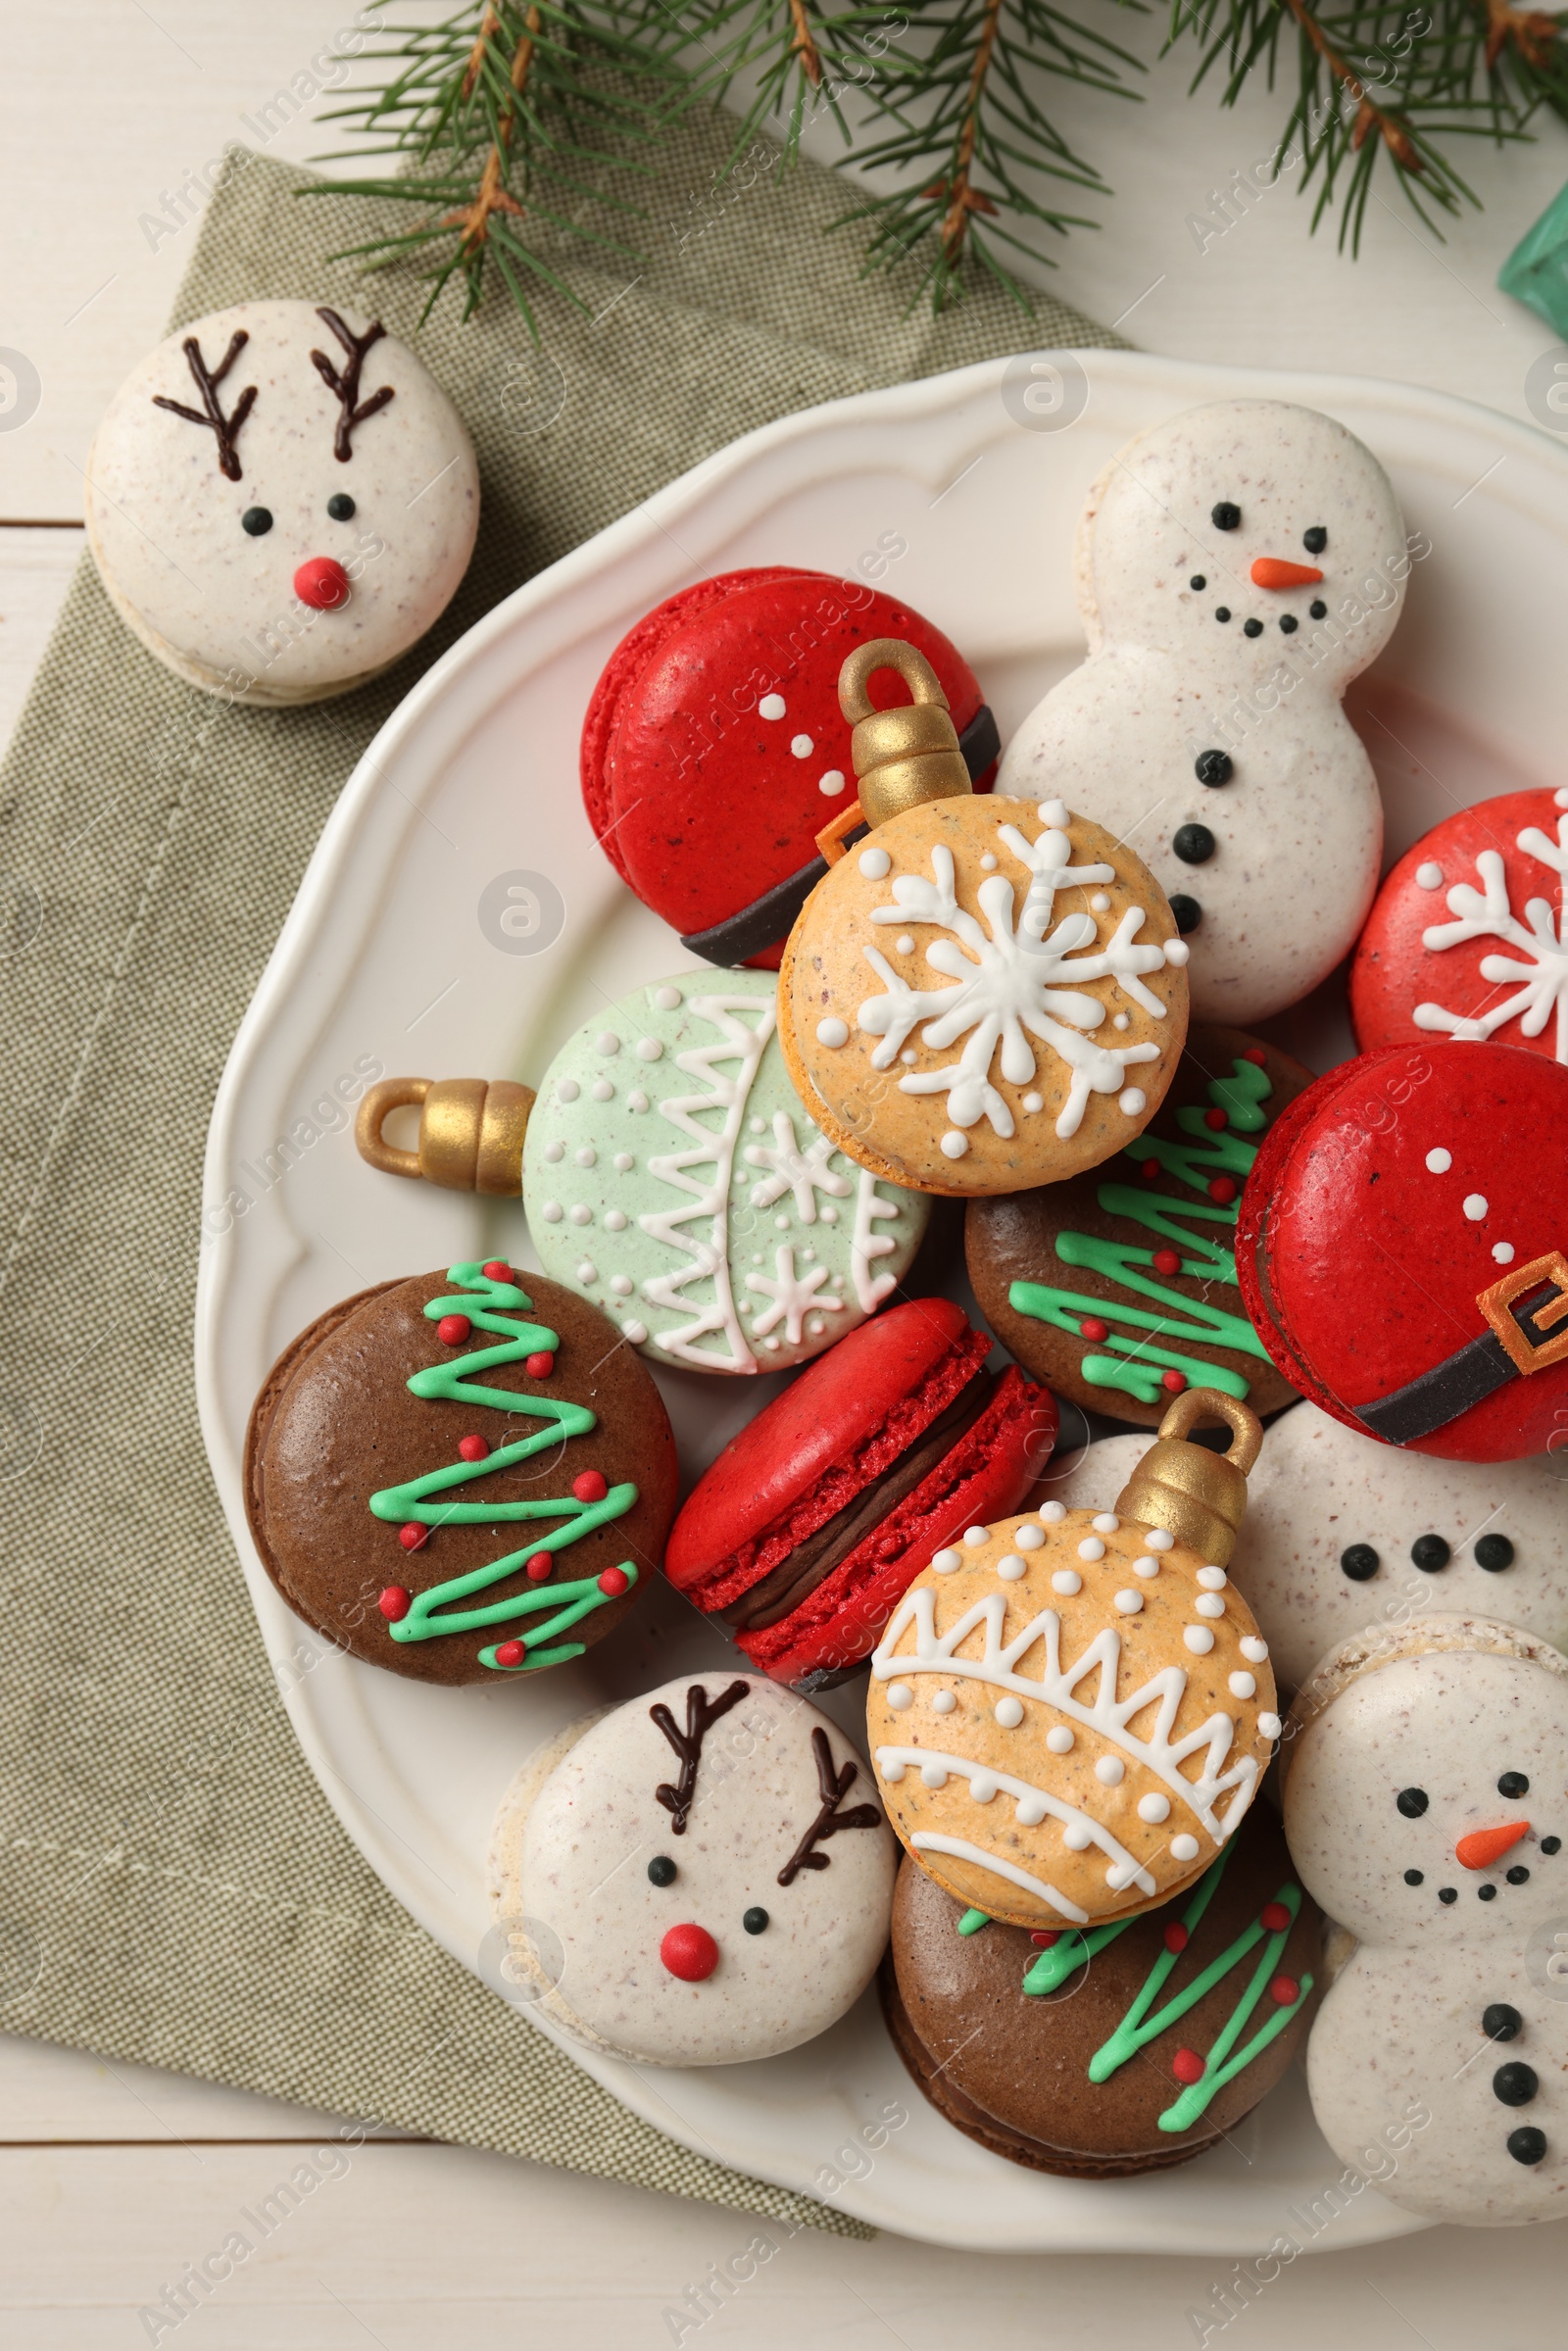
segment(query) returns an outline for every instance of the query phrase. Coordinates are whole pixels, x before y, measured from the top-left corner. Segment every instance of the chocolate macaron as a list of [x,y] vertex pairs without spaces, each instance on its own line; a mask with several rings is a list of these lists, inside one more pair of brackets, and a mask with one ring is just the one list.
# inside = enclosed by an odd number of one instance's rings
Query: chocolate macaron
[[1011,1366],[995,1378],[984,1369],[992,1344],[950,1298],[906,1300],[851,1333],[750,1422],[716,1459],[688,1498],[669,1536],[664,1572],[701,1610],[720,1617],[749,1658],[772,1678],[806,1688],[824,1687],[867,1656],[909,1583],[960,1531],[1015,1508],[1050,1457],[1058,1423],[1054,1399]]
[[638,1357],[596,1310],[554,1282],[493,1262],[466,1262],[362,1293],[322,1314],[288,1347],[269,1375],[250,1417],[244,1471],[249,1524],[262,1561],[288,1605],[330,1641],[368,1662],[418,1680],[455,1686],[569,1661],[614,1627],[659,1560],[677,1498],[674,1436],[657,1388]]

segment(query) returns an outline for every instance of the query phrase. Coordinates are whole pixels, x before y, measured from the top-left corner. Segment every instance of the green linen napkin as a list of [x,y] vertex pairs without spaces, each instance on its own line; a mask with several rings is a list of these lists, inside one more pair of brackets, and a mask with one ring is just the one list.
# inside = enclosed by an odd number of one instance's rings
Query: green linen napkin
[[429,661],[504,595],[705,456],[752,427],[808,405],[1019,348],[1115,341],[1047,299],[1033,321],[990,289],[935,324],[914,306],[912,278],[858,283],[854,240],[819,233],[845,203],[845,184],[818,168],[753,163],[750,187],[717,184],[733,124],[703,116],[662,148],[643,228],[647,269],[579,273],[591,318],[543,290],[541,358],[499,298],[465,327],[451,296],[423,330],[419,281],[322,259],[368,236],[386,212],[337,195],[297,200],[306,176],[237,149],[199,232],[172,324],[250,296],[368,305],[414,344],[456,400],[478,448],[484,514],[472,568],[443,625],[388,677],[343,700],[285,711],[230,708],[187,689],[152,661],[114,614],[84,556],[0,781],[0,1007],[10,1105],[0,1140],[5,1237],[0,1412],[0,1587],[8,1627],[0,1683],[0,2028],[493,2149],[858,2236],[864,2226],[809,2198],[752,2180],[678,2145],[631,2115],[410,1921],[342,1833],[294,1742],[209,1476],[192,1396],[191,1329],[203,1145],[214,1093],[234,1034],[335,796],[367,742]]

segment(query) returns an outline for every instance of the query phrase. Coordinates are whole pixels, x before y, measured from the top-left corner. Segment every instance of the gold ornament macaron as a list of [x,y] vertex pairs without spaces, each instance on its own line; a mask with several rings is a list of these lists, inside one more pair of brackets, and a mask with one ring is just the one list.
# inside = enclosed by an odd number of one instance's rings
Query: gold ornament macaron
[[[954,1897],[1010,1925],[1045,1930],[1123,1919],[1166,1903],[1202,1876],[1250,1808],[1281,1729],[1266,1642],[1226,1572],[1261,1427],[1236,1399],[1194,1389],[1181,1397],[1112,1509],[1096,1513],[1049,1501],[1037,1512],[967,1532],[913,1581],[871,1658],[867,1739],[889,1821],[915,1861]],[[1188,1441],[1187,1431],[1201,1417],[1229,1422],[1234,1440],[1226,1456]]]
[[[818,837],[827,867],[790,932],[779,978],[780,1038],[792,1079],[824,1134],[858,1163],[904,1187],[959,1198],[1010,1193],[1072,1176],[1128,1146],[1155,1113],[1178,1065],[1188,1023],[1187,949],[1159,884],[1127,846],[1057,800],[1035,804],[972,792],[941,685],[921,656],[902,641],[878,640],[858,648],[840,671],[840,705],[851,723],[859,799]],[[913,703],[883,711],[871,708],[866,681],[878,669],[895,669],[910,687]]]

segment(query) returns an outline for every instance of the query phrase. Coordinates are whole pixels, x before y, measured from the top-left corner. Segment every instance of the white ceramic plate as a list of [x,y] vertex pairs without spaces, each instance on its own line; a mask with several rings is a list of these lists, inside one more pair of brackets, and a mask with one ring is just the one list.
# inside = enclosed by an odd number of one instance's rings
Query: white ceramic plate
[[[241,1218],[209,1215],[198,1297],[197,1368],[205,1440],[257,1612],[306,1755],[343,1825],[400,1902],[462,1962],[484,1971],[483,1857],[495,1803],[526,1752],[570,1716],[734,1654],[667,1590],[650,1591],[625,1630],[573,1666],[489,1688],[428,1689],[330,1653],[286,1612],[257,1562],[244,1525],[239,1469],[248,1407],[275,1352],[323,1308],[362,1286],[495,1252],[533,1266],[520,1203],[487,1203],[372,1174],[313,1105],[364,1057],[391,1074],[540,1076],[557,1047],[601,1000],[691,963],[671,933],[626,893],[589,833],[575,779],[580,715],[605,658],[636,617],[696,575],[748,564],[791,563],[881,581],[951,633],[977,668],[1004,734],[1081,654],[1068,553],[1083,492],[1109,454],[1133,433],[1203,399],[1268,395],[1327,409],[1363,437],[1391,469],[1411,528],[1430,537],[1399,631],[1356,705],[1388,799],[1391,858],[1453,807],[1526,784],[1560,784],[1560,615],[1568,602],[1568,458],[1547,437],[1459,401],[1395,384],[1208,368],[1134,354],[1083,354],[1084,414],[1054,430],[1080,384],[1060,353],[1033,429],[998,363],[815,410],[756,433],[696,469],[500,606],[421,680],[358,764],[327,826],[229,1060],[212,1125],[203,1199],[215,1208],[236,1181],[260,1196]],[[1256,2253],[1284,2230],[1315,2248],[1374,2241],[1418,2226],[1367,2188],[1325,2224],[1321,2190],[1338,2174],[1295,2072],[1227,2144],[1174,2173],[1116,2182],[1056,2181],[996,2159],[943,2123],[906,2081],[870,1995],[833,2033],[790,2056],[752,2066],[666,2073],[570,2053],[630,2108],[692,2148],[911,2236],[971,2248]],[[691,1475],[778,1386],[660,1372]],[[564,927],[543,953],[503,951],[479,917],[517,872],[547,875],[564,902]],[[1353,1050],[1332,989],[1295,1015],[1294,1044],[1319,1068]],[[860,2134],[889,2104],[907,2118],[874,2148]],[[855,1687],[836,1699],[853,1726]]]

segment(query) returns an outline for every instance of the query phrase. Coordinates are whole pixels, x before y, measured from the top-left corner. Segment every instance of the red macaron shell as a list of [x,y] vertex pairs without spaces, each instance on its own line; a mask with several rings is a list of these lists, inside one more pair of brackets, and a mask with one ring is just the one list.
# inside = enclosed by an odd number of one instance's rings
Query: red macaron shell
[[[1014,1511],[1048,1463],[1057,1432],[1055,1399],[1010,1365],[999,1380],[989,1405],[933,1472],[790,1615],[774,1626],[737,1636],[738,1646],[771,1679],[795,1685],[819,1672],[841,1672],[869,1654],[908,1585],[938,1551],[971,1526],[991,1524]],[[902,1538],[902,1548],[890,1561],[876,1555],[891,1534]]]
[[[1416,843],[1386,877],[1356,950],[1349,978],[1350,1011],[1357,1039],[1364,1051],[1405,1041],[1439,1042],[1455,1035],[1454,1022],[1488,1022],[1491,1040],[1568,1060],[1568,792],[1540,790],[1502,795],[1456,812]],[[1473,915],[1486,925],[1479,936],[1432,945]],[[1538,982],[1534,1005],[1517,1001],[1532,980]],[[1518,1006],[1502,1021],[1496,1015],[1511,1003]]]
[[670,1582],[708,1612],[729,1605],[869,1486],[933,1422],[984,1363],[993,1344],[988,1335],[971,1331],[961,1307],[944,1297],[903,1301],[847,1335],[738,1433],[705,1474],[677,1516],[665,1548],[663,1570]]
[[[646,618],[613,655],[591,705],[582,752],[584,798],[596,832],[630,888],[684,937],[702,933],[733,916],[812,860],[817,832],[855,799],[850,727],[838,708],[838,677],[844,660],[859,643],[879,637],[905,638],[927,657],[940,679],[960,733],[982,707],[980,685],[950,641],[918,613],[862,584],[805,571],[774,569],[725,575],[669,601]],[[891,675],[872,682],[872,698],[884,705],[907,698],[902,683]],[[776,968],[783,940],[749,958],[756,966]],[[784,714],[764,719],[759,707],[771,695],[783,699]],[[842,789],[825,796],[819,780],[831,770],[846,778]]]
[[1568,1428],[1568,1358],[1513,1377],[1434,1424],[1395,1438],[1364,1414],[1433,1374],[1493,1329],[1477,1302],[1482,1294],[1568,1245],[1568,1068],[1508,1045],[1443,1043],[1386,1049],[1343,1065],[1299,1098],[1264,1144],[1244,1200],[1237,1253],[1244,1299],[1277,1364],[1334,1416],[1415,1451],[1457,1460],[1497,1461],[1547,1451]]

